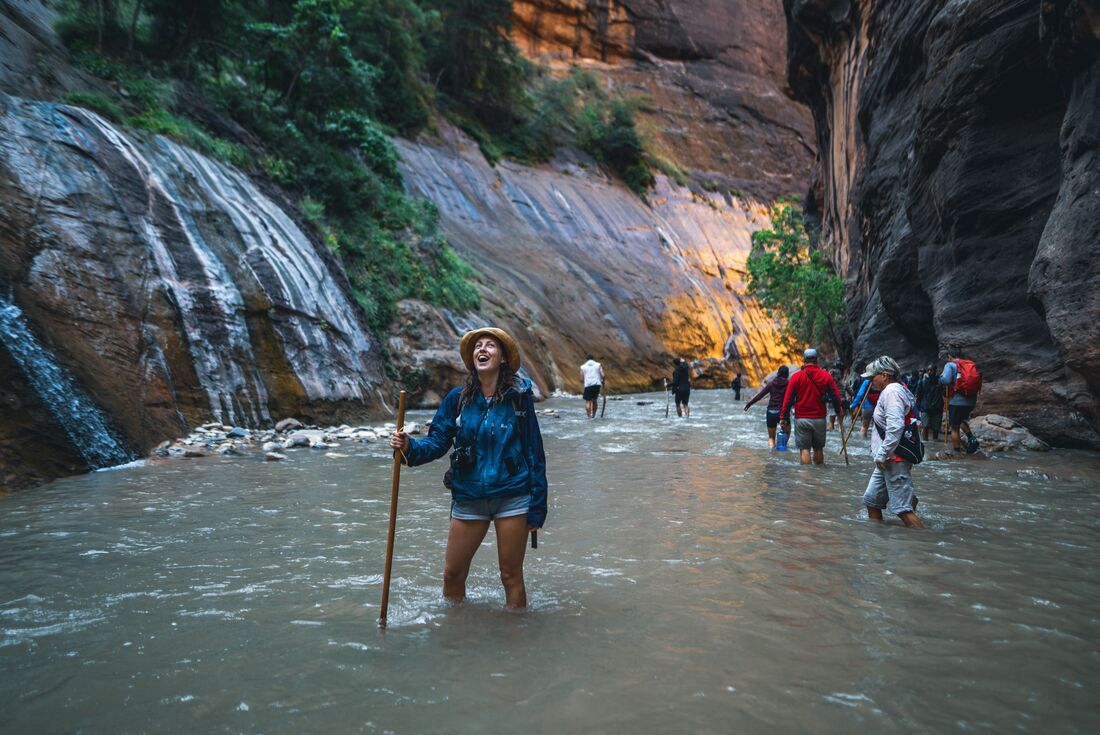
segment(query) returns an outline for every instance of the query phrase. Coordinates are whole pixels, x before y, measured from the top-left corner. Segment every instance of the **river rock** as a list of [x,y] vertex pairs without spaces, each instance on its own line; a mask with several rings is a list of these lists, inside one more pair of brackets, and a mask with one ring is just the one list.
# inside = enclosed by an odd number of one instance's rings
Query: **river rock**
[[189,448],[183,451],[183,456],[186,458],[199,458],[207,456],[206,452],[197,449]]
[[265,461],[280,461],[286,459],[286,455],[276,452],[267,452],[264,457]]
[[243,454],[239,450],[232,446],[223,446],[218,449],[218,454],[222,456],[240,456]]
[[284,433],[298,430],[304,428],[304,425],[296,419],[292,418],[286,418],[276,423],[275,429],[277,433]]
[[420,425],[416,422],[406,422],[405,427],[406,433],[411,434],[420,434],[422,430]]
[[264,452],[275,452],[282,447],[283,444],[269,441],[264,443],[260,449]]
[[286,439],[283,443],[283,448],[300,447],[310,447],[312,442],[311,437],[301,433],[295,433],[286,438]]
[[1010,418],[996,414],[987,414],[970,420],[970,426],[973,433],[980,439],[982,449],[995,452],[1024,450],[1041,451],[1048,451],[1050,447],[1047,443],[1035,437],[1024,427]]
[[372,442],[377,441],[378,435],[376,432],[367,430],[369,431],[364,431],[357,434],[357,437],[360,442]]
[[252,433],[247,429],[239,427],[232,427],[226,432],[226,436],[232,438],[248,438]]

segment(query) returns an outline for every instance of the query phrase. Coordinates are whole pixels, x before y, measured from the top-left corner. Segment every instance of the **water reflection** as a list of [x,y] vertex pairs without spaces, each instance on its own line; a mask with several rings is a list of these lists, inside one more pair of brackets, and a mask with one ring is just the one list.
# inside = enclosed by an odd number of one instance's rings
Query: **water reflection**
[[[825,468],[800,467],[795,453],[768,453],[761,414],[744,414],[723,391],[694,393],[691,421],[663,420],[663,403],[608,402],[608,420],[587,422],[580,401],[553,400],[562,418],[544,417],[552,505],[549,523],[527,565],[531,610],[521,614],[504,611],[491,534],[474,562],[466,606],[444,605],[439,592],[448,505],[437,464],[403,473],[389,631],[376,630],[389,486],[389,457],[380,445],[346,445],[330,455],[303,449],[277,465],[250,458],[177,461],[65,480],[0,502],[0,725],[4,732],[51,730],[170,731],[478,731],[573,729],[585,731],[882,731],[1000,730],[1091,732],[1100,724],[1089,690],[1097,684],[1100,577],[1094,566],[1097,456],[1071,452],[955,464],[927,463],[915,470],[927,532],[862,521],[857,505],[870,470],[866,445],[857,440],[850,469],[830,452]],[[1033,465],[1061,480],[1021,479],[1016,471]]]

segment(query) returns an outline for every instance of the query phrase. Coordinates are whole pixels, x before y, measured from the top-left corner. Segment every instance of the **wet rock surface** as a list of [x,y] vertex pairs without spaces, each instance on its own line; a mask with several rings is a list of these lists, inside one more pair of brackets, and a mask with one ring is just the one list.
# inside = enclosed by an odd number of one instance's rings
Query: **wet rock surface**
[[1035,437],[1025,428],[1018,423],[1006,417],[995,414],[988,414],[973,419],[969,422],[972,432],[977,436],[981,443],[981,448],[986,451],[1015,451],[1020,450],[1047,451],[1051,448],[1047,443]]
[[809,197],[810,213],[819,218],[824,242],[845,275],[856,363],[887,352],[908,365],[928,364],[951,348],[976,361],[986,380],[978,412],[999,414],[1018,421],[1047,442],[1069,446],[1100,446],[1100,362],[1100,299],[1096,287],[1097,200],[1096,189],[1100,74],[1095,2],[1014,0],[963,3],[805,0],[785,0],[789,24],[789,76],[792,88],[812,109],[821,161]]

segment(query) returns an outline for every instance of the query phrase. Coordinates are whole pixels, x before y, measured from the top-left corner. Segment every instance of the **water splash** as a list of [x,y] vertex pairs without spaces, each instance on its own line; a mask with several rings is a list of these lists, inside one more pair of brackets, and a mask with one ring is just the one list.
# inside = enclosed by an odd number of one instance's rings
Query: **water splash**
[[57,420],[74,446],[92,469],[98,469],[135,461],[135,457],[110,426],[106,416],[77,385],[75,379],[57,361],[53,354],[34,336],[21,311],[6,295],[0,293],[0,341],[10,353],[43,403]]

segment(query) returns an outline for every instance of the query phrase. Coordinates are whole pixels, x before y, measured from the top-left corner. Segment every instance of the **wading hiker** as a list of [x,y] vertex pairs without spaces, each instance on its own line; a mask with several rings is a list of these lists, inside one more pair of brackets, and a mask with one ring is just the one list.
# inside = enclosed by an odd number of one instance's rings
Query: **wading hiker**
[[831,375],[817,365],[817,351],[811,348],[804,351],[802,369],[790,377],[781,408],[781,423],[784,433],[790,435],[790,409],[794,407],[796,444],[800,451],[801,464],[811,464],[811,450],[813,464],[823,464],[826,439],[826,406],[825,395],[830,392],[837,406],[842,406],[837,387]]
[[690,371],[687,361],[678,357],[674,359],[675,367],[669,389],[673,391],[677,413],[678,417],[690,416],[689,400],[691,387],[690,382]]
[[769,398],[766,413],[766,424],[770,449],[776,449],[776,428],[780,421],[780,413],[789,377],[789,367],[785,365],[779,368],[775,377],[765,383],[759,392],[745,404],[744,409],[747,413],[751,406],[768,394]]
[[875,429],[871,436],[871,446],[875,467],[862,499],[871,520],[882,521],[884,509],[898,516],[908,528],[925,528],[915,511],[916,498],[911,476],[911,463],[898,456],[899,445],[915,405],[915,398],[899,380],[900,367],[890,356],[882,356],[867,365],[863,377],[872,381],[880,395],[873,413],[872,423]]
[[734,394],[734,398],[737,402],[741,400],[742,380],[742,373],[738,372],[731,382],[731,389]]
[[586,414],[588,418],[595,418],[597,411],[598,399],[604,380],[604,371],[601,364],[595,361],[590,353],[586,358],[586,362],[580,365],[581,374],[584,386],[583,397],[586,403]]
[[449,470],[444,481],[452,491],[451,519],[444,561],[443,597],[455,603],[465,599],[465,585],[472,559],[488,531],[491,520],[495,525],[499,566],[508,608],[523,608],[527,602],[522,570],[528,532],[543,526],[547,512],[546,464],[541,435],[535,414],[530,381],[515,375],[522,361],[515,341],[501,329],[483,328],[465,333],[460,342],[460,354],[469,372],[464,385],[449,391],[433,419],[428,437],[412,441],[404,431],[391,434],[390,446],[403,452],[404,462],[413,467],[441,458],[454,443]]
[[938,380],[938,374],[933,365],[929,365],[925,370],[917,385],[916,398],[921,415],[922,430],[923,440],[928,441],[930,432],[934,439],[938,439],[941,431],[944,400],[943,391]]
[[968,420],[975,406],[982,387],[982,376],[974,362],[960,357],[958,354],[949,354],[942,373],[938,381],[940,385],[946,387],[950,395],[947,404],[948,416],[952,442],[955,453],[962,451],[960,429],[965,433],[968,439],[966,453],[971,454],[977,451],[979,444],[978,440],[971,431]]
[[861,436],[865,438],[868,436],[872,413],[879,398],[880,391],[874,389],[871,379],[864,379],[848,409],[853,410],[862,403],[861,412],[862,412],[861,431]]

